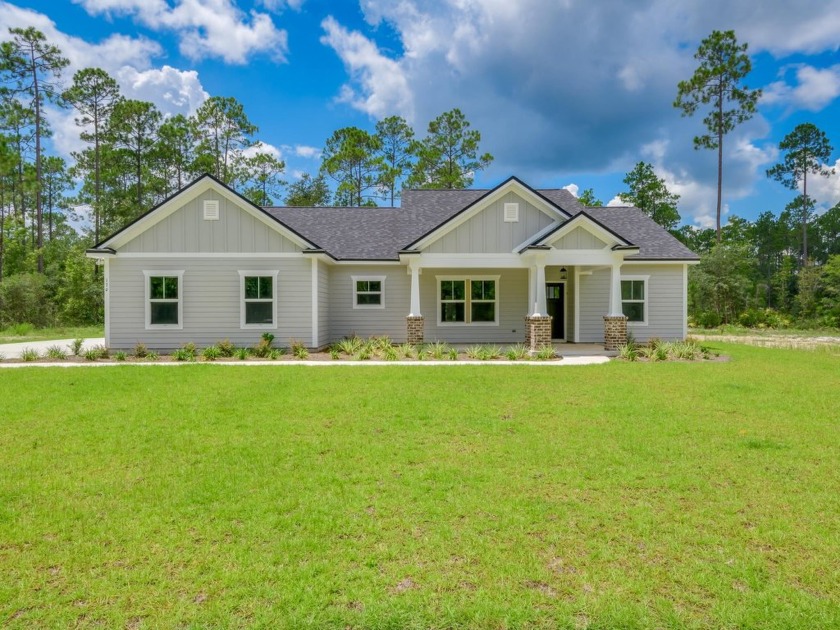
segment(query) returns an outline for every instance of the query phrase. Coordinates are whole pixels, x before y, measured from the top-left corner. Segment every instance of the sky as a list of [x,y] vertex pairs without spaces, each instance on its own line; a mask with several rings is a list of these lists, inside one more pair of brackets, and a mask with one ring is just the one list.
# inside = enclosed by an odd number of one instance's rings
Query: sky
[[[840,0],[504,0],[0,0],[0,26],[36,26],[72,61],[64,79],[83,67],[100,66],[117,79],[126,97],[152,101],[166,114],[191,113],[210,95],[236,97],[259,130],[257,137],[287,162],[287,180],[318,171],[320,150],[334,130],[350,125],[372,130],[377,119],[396,114],[407,118],[421,137],[438,114],[458,106],[482,136],[481,148],[496,157],[490,168],[476,175],[475,187],[493,187],[513,174],[535,188],[568,188],[575,194],[589,187],[607,204],[626,188],[621,180],[637,161],[649,161],[679,199],[684,224],[713,227],[716,197],[716,151],[694,150],[692,138],[703,131],[701,114],[686,119],[672,106],[679,81],[690,77],[697,65],[693,57],[701,40],[715,30],[734,30],[740,42],[748,43],[753,66],[747,85],[764,90],[757,115],[724,138],[724,223],[733,214],[753,221],[763,211],[781,212],[795,193],[767,179],[764,172],[780,159],[778,144],[798,123],[812,122],[825,132],[835,149],[828,165],[837,167],[833,176],[808,182],[820,212],[840,201]],[[80,146],[72,112],[50,111],[53,150],[65,156]]]

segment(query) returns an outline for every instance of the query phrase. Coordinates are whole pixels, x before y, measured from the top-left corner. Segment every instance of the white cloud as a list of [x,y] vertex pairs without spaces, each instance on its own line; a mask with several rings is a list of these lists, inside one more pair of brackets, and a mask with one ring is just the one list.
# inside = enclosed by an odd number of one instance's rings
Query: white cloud
[[189,115],[195,112],[198,108],[209,96],[203,88],[196,71],[180,71],[167,65],[157,69],[139,71],[129,66],[125,66],[116,72],[116,77],[122,88],[123,94],[128,98],[150,101],[156,104],[164,113]]
[[575,198],[579,197],[579,186],[576,184],[572,183],[562,187],[563,189],[568,190]]
[[840,158],[832,165],[825,165],[834,170],[834,173],[827,177],[809,176],[808,183],[808,192],[812,199],[816,202],[818,210],[831,207],[840,202]]
[[252,157],[258,154],[266,154],[278,159],[282,159],[283,155],[281,149],[270,144],[262,142],[259,142],[241,151],[244,157]]
[[295,145],[293,150],[297,156],[309,159],[315,159],[320,158],[321,150],[315,147],[304,145]]
[[175,0],[174,6],[167,0],[74,0],[92,15],[124,15],[133,17],[136,21],[151,29],[158,31],[168,30],[176,32],[180,39],[180,52],[192,59],[198,60],[210,57],[218,57],[231,64],[245,64],[251,55],[258,53],[268,54],[277,61],[284,61],[288,50],[286,30],[276,28],[269,14],[253,10],[247,15],[230,0]]
[[327,17],[322,23],[325,34],[321,39],[322,43],[331,46],[343,61],[350,75],[352,84],[346,84],[342,87],[338,100],[376,117],[383,117],[394,114],[399,114],[411,120],[413,116],[412,94],[405,75],[399,64],[381,53],[375,44],[358,32],[351,32],[344,28],[332,17]]
[[606,205],[609,207],[624,206],[628,204],[622,200],[617,194],[613,198],[608,201]]
[[840,96],[840,64],[825,68],[817,68],[804,64],[783,68],[783,72],[795,68],[796,85],[791,85],[784,80],[773,82],[765,89],[762,99],[762,104],[779,105],[786,105],[793,108],[820,111]]
[[268,10],[278,13],[282,12],[287,8],[291,9],[295,11],[300,11],[305,0],[258,0],[258,5],[263,7]]

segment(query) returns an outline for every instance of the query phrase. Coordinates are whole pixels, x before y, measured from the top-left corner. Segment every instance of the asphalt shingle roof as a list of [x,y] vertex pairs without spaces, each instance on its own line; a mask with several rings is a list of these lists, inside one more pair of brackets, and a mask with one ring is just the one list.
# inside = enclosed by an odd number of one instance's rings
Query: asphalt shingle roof
[[[338,260],[397,260],[399,252],[459,213],[492,190],[482,189],[462,190],[404,190],[401,208],[269,207],[264,210]],[[583,211],[631,243],[640,247],[640,253],[627,257],[657,260],[693,260],[699,258],[675,238],[638,209],[630,207],[608,207],[586,208],[565,188],[534,191],[573,216]]]

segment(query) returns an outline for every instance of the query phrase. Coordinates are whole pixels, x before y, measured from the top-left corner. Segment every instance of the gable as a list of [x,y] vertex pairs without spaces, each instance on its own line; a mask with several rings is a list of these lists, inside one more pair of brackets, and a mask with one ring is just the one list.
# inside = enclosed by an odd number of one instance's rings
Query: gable
[[552,246],[556,249],[569,250],[602,249],[612,244],[599,238],[589,231],[579,226],[552,242]]

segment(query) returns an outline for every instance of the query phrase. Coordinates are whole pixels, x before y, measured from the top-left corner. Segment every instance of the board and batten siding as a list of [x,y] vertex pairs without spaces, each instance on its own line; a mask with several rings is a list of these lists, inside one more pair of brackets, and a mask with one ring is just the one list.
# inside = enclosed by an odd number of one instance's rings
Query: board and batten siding
[[555,249],[568,250],[578,250],[601,249],[605,248],[608,244],[595,236],[587,230],[581,227],[577,227],[567,234],[555,241],[552,245]]
[[[331,341],[336,341],[355,334],[361,337],[386,336],[397,342],[404,342],[406,338],[406,319],[410,306],[410,278],[404,265],[337,265],[330,268],[329,332]],[[354,308],[354,288],[352,279],[354,277],[384,277],[384,308]],[[424,270],[424,274],[431,270]]]
[[[259,339],[264,330],[240,328],[241,307],[240,270],[273,272],[278,271],[276,286],[276,328],[267,331],[275,335],[275,345],[287,347],[291,339],[299,339],[308,344],[312,337],[311,288],[311,261],[306,258],[159,257],[151,258],[122,258],[118,256],[109,261],[110,273],[110,346],[116,349],[131,349],[138,341],[154,349],[170,350],[188,342],[194,342],[201,348],[227,338],[238,346],[254,345]],[[145,272],[183,270],[181,297],[183,301],[183,329],[145,329]]]
[[[121,247],[119,252],[166,253],[231,253],[252,252],[290,253],[302,251],[299,246],[246,211],[239,205],[212,191],[207,191],[187,203]],[[205,220],[203,216],[203,203],[206,199],[219,201],[219,220]]]
[[[648,318],[647,325],[628,323],[628,330],[637,341],[646,341],[652,338],[667,340],[684,339],[684,301],[686,297],[686,288],[683,281],[683,264],[664,265],[624,264],[621,268],[621,277],[634,276],[649,276],[647,287],[647,306]],[[579,300],[579,317],[580,321],[579,342],[603,343],[604,335],[603,317],[609,311],[610,269],[602,268],[589,273],[580,275]]]
[[[425,341],[432,342],[439,340],[454,343],[523,343],[525,338],[525,318],[528,314],[528,285],[529,277],[527,269],[447,269],[425,268],[420,276],[421,312],[425,319],[424,332]],[[438,325],[439,311],[437,276],[466,277],[499,276],[497,287],[497,304],[499,321],[499,325]]]
[[[509,253],[552,223],[554,219],[523,198],[512,192],[505,195],[454,229],[430,244],[423,250],[430,253]],[[504,203],[519,203],[519,220],[515,222],[504,222]]]

